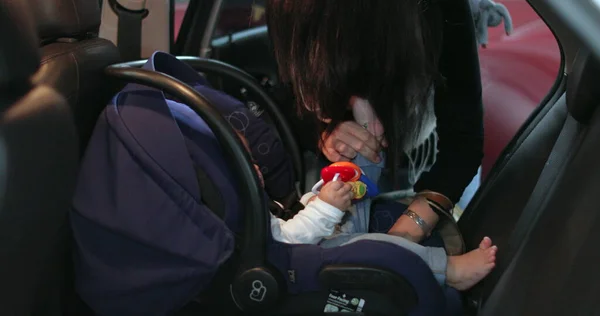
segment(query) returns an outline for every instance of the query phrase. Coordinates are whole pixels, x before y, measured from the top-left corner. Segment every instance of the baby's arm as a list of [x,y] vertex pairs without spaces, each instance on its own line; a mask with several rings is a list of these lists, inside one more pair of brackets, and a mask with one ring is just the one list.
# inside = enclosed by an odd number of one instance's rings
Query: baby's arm
[[344,214],[342,210],[346,210],[350,207],[353,196],[351,189],[351,185],[338,181],[331,181],[323,186],[320,191],[318,197],[311,196],[312,192],[307,194],[300,200],[306,205],[305,209],[296,214],[292,219],[285,221],[273,217],[271,221],[271,226],[272,234],[275,240],[286,243],[303,244],[315,244],[324,238],[333,234],[335,227],[341,220]]
[[[324,238],[333,234],[335,227],[342,219],[344,212],[316,197],[316,198],[308,203],[305,208],[288,221],[284,221],[273,216],[271,218],[271,228],[273,237],[276,241],[293,244],[316,244]],[[308,200],[310,192],[301,199]]]

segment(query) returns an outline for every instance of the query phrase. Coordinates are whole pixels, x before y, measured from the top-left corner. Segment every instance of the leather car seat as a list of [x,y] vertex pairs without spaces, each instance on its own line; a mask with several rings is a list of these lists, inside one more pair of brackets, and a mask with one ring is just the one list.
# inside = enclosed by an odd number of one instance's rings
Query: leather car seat
[[41,67],[34,77],[34,82],[46,84],[53,87],[66,98],[73,111],[76,125],[80,139],[80,150],[83,151],[95,125],[98,116],[109,100],[118,90],[120,86],[106,79],[103,72],[105,67],[120,62],[120,56],[117,47],[110,41],[98,38],[97,34],[100,24],[100,7],[98,1],[80,0],[26,0],[34,12],[39,36],[42,44],[41,51],[42,56]]
[[30,78],[39,67],[39,54],[38,43],[29,9],[22,1],[0,0],[0,53],[0,262],[0,314],[13,316],[48,315],[61,315],[61,290],[65,267],[66,239],[68,235],[67,216],[75,183],[78,156],[76,132],[70,109],[62,96],[49,87],[32,85]]

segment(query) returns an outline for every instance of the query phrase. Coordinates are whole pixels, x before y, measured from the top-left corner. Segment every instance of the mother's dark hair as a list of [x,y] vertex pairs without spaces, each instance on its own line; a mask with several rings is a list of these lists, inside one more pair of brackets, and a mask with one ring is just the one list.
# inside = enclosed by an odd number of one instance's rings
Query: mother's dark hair
[[326,128],[329,133],[346,118],[350,96],[356,96],[369,100],[383,124],[389,144],[389,154],[397,158],[406,141],[415,136],[413,131],[420,130],[422,120],[420,119],[432,88],[439,77],[437,65],[441,43],[442,28],[438,10],[431,4],[431,0],[267,0],[267,22],[282,81],[291,84],[296,98],[298,111],[319,112],[321,116],[333,120]]

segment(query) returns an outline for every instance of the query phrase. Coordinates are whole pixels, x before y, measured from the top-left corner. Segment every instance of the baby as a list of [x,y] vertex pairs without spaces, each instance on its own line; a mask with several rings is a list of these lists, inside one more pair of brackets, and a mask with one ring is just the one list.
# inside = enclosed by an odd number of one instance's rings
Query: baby
[[[301,203],[306,207],[292,218],[286,221],[271,215],[271,230],[274,239],[279,242],[293,244],[319,244],[324,247],[328,247],[323,241],[334,233],[336,225],[340,223],[346,211],[350,208],[353,195],[350,184],[339,181],[331,181],[323,186],[317,196],[310,192],[301,197]],[[465,290],[470,288],[486,276],[495,265],[497,247],[492,245],[492,241],[486,236],[480,243],[479,248],[458,256],[447,256],[443,248],[425,247],[401,237],[385,234],[358,233],[351,235],[346,235],[347,239],[342,245],[349,244],[361,240],[376,240],[394,243],[419,255],[429,266],[441,284],[446,284],[459,290]],[[237,133],[249,152],[250,152],[248,142],[242,135]],[[263,185],[262,174],[259,167],[255,165],[256,171]]]

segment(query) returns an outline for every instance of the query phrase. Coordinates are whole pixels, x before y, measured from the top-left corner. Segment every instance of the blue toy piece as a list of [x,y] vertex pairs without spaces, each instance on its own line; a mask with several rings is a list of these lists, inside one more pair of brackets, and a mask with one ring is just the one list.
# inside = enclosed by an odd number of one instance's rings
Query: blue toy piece
[[380,194],[380,192],[376,184],[372,182],[369,178],[362,174],[360,178],[359,177],[359,181],[365,184],[366,188],[366,193],[359,201],[363,199],[376,197],[376,196]]

